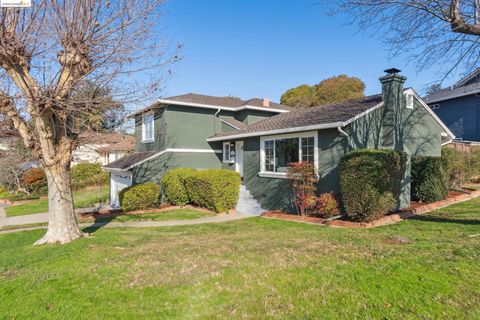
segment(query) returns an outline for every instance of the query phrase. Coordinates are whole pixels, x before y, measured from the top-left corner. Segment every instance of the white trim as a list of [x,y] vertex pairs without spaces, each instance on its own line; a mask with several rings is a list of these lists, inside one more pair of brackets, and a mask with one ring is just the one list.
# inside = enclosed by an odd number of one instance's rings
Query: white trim
[[[153,111],[150,111],[142,115],[142,138],[141,143],[149,143],[154,142],[155,136],[155,115]],[[152,116],[152,138],[147,139],[145,136],[146,136],[146,132],[145,119],[146,116]]]
[[224,150],[212,149],[182,149],[170,148],[158,152],[149,157],[138,162],[125,169],[115,168],[102,167],[102,170],[107,171],[128,171],[137,166],[153,159],[157,157],[166,153],[222,153],[223,151]]
[[244,105],[239,107],[231,107],[219,106],[204,104],[195,103],[178,101],[165,99],[159,99],[154,103],[147,107],[134,112],[128,115],[127,118],[130,118],[142,113],[150,109],[155,108],[157,103],[170,105],[189,106],[201,108],[213,109],[229,111],[239,111],[247,109],[251,110],[255,110],[271,112],[278,113],[285,113],[291,110],[278,109],[273,107],[261,107],[248,105]]
[[259,172],[257,175],[260,177],[269,178],[286,179],[288,179],[288,174],[283,172]]
[[406,90],[405,97],[406,109],[413,109],[414,105],[414,95],[407,91]]
[[302,159],[302,151],[301,138],[307,138],[314,137],[314,166],[316,171],[318,172],[318,163],[319,159],[318,150],[318,131],[310,131],[308,132],[293,133],[281,135],[262,136],[260,139],[260,172],[257,174],[261,177],[286,178],[287,173],[266,171],[265,168],[265,141],[285,139],[292,138],[299,138],[299,161],[303,160]]
[[436,120],[449,136],[453,139],[455,139],[455,136],[449,129],[431,109],[421,97],[411,88],[410,88],[403,91],[413,94],[413,95],[420,103],[429,114]]
[[237,139],[249,137],[269,135],[284,134],[298,132],[315,130],[326,129],[341,127],[345,126],[345,122],[337,122],[325,124],[315,125],[300,127],[289,128],[273,130],[264,131],[233,135],[227,136],[215,137],[207,138],[206,142],[222,141],[230,139]]
[[[222,147],[222,163],[233,163],[231,156],[231,145],[230,141],[226,141],[228,142],[223,142]],[[228,158],[226,161],[225,156],[225,146],[228,146]]]
[[383,106],[385,102],[381,102],[366,110],[352,118],[344,122],[344,124],[340,127],[345,127],[345,126],[362,117],[370,113]]

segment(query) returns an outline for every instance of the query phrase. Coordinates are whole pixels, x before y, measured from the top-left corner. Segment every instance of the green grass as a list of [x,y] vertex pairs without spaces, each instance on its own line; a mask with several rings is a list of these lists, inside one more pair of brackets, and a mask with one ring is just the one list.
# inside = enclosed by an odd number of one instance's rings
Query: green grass
[[[104,202],[108,199],[109,195],[109,186],[105,186],[100,188],[91,188],[82,190],[74,191],[74,202],[75,208],[84,208],[93,206],[97,203]],[[36,200],[29,203],[11,206],[5,209],[7,216],[16,216],[48,212],[48,199],[39,199],[41,200]]]
[[[33,247],[33,242],[42,236],[44,231],[34,231],[0,235],[0,319],[302,319],[480,319],[480,200],[474,200],[396,224],[372,229],[338,229],[271,219],[253,218],[227,223],[161,228],[123,228],[90,230],[94,237],[79,240],[67,245]],[[410,243],[398,242],[399,236],[408,239]]]
[[137,221],[141,221],[150,220],[155,221],[178,220],[187,220],[213,216],[215,214],[200,211],[188,208],[178,209],[147,213],[139,214],[129,214],[118,216],[113,219],[109,217],[100,217],[96,218],[95,222],[110,221],[118,222]]

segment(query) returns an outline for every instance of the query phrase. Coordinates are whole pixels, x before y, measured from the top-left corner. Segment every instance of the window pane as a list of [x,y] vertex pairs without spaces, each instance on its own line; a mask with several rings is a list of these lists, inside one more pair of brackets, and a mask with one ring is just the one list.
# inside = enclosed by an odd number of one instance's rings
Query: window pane
[[152,140],[153,138],[153,115],[146,115],[144,118],[144,122],[145,134],[144,139],[147,140]]
[[275,140],[275,166],[276,172],[287,172],[288,168],[288,164],[294,162],[299,162],[299,138],[291,138],[289,139],[283,139]]
[[275,167],[274,158],[274,141],[265,141],[265,171],[274,172]]
[[302,162],[314,162],[314,139],[313,137],[310,137],[306,138],[302,138],[301,142],[302,148]]
[[230,161],[230,144],[228,143],[229,144],[224,144],[223,147],[223,161]]

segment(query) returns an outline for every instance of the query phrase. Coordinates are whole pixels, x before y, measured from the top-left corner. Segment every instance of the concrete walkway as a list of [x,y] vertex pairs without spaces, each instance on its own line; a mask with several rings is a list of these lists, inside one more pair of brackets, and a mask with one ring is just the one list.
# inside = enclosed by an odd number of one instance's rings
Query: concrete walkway
[[[187,220],[152,221],[141,221],[119,222],[103,222],[80,224],[81,228],[137,228],[162,227],[203,224],[210,223],[219,223],[239,220],[251,217],[251,215],[235,214],[237,215],[229,215],[209,217]],[[0,235],[3,234],[32,230],[42,229],[46,229],[46,226],[41,226],[39,227],[25,228],[10,230],[0,231]],[[24,217],[33,216],[37,216],[30,220],[24,219],[29,222],[26,224],[35,223],[33,219],[41,220],[43,214],[36,215],[29,215]],[[48,222],[44,220],[38,222]],[[4,208],[0,208],[1,211]]]

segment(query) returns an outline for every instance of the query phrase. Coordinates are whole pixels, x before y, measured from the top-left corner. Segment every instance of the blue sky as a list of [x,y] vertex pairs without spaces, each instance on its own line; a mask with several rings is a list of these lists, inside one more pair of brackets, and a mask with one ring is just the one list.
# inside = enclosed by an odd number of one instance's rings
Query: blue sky
[[417,73],[413,65],[408,63],[408,56],[400,57],[389,61],[387,49],[376,36],[358,30],[355,25],[345,25],[345,17],[339,16],[331,17],[326,15],[324,9],[314,0],[176,0],[172,0],[164,8],[163,26],[167,36],[171,42],[184,44],[181,52],[182,60],[173,67],[174,76],[165,83],[163,95],[169,96],[191,92],[222,96],[231,94],[242,98],[265,97],[278,101],[282,93],[289,88],[305,83],[314,84],[327,77],[342,74],[360,77],[366,84],[366,95],[380,92],[378,77],[382,75],[384,69],[391,67],[398,67],[408,79],[406,84],[420,91],[430,83],[435,75],[432,70]]

